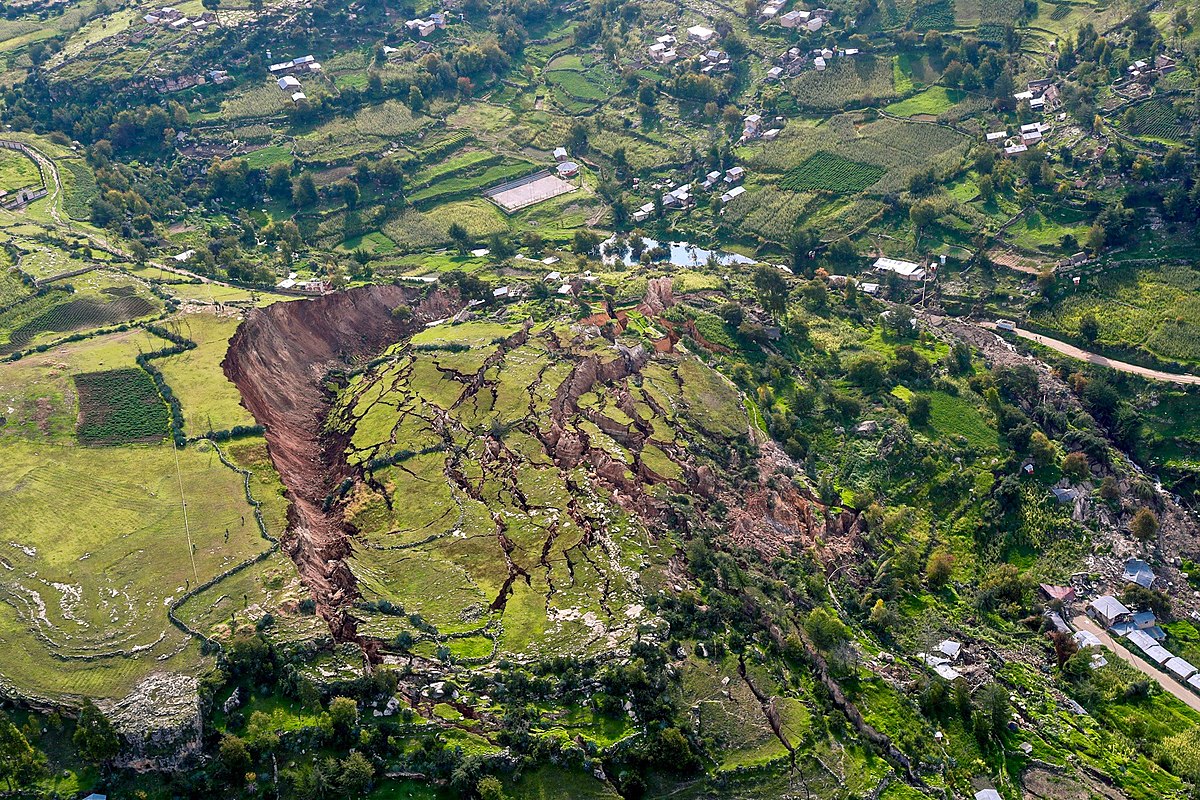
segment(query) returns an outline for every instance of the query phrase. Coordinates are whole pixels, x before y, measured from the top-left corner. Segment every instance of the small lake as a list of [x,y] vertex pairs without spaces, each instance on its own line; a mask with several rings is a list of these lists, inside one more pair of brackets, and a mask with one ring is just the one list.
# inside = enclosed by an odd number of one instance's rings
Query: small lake
[[[757,260],[735,253],[718,250],[709,250],[697,247],[686,242],[671,242],[663,244],[651,238],[643,237],[646,251],[661,246],[668,248],[670,252],[669,257],[656,263],[669,263],[675,266],[688,267],[707,264],[710,256],[715,255],[717,262],[723,266],[735,264],[756,264]],[[627,265],[633,265],[636,261],[627,247],[621,260]],[[601,245],[602,251],[615,240],[611,238]],[[616,260],[616,256],[605,256],[605,262],[610,263]]]

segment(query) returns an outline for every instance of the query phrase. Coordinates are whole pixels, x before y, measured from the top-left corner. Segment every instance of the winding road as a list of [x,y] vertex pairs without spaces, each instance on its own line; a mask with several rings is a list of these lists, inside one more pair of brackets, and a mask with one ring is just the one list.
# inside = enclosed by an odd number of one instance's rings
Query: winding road
[[[1200,385],[1200,375],[1171,373],[1108,358],[1082,349],[1063,341],[1017,328],[1010,332],[1022,338],[1050,348],[1065,355],[1096,365],[1154,380],[1185,385]],[[980,322],[979,326],[992,330],[998,330],[995,322]]]

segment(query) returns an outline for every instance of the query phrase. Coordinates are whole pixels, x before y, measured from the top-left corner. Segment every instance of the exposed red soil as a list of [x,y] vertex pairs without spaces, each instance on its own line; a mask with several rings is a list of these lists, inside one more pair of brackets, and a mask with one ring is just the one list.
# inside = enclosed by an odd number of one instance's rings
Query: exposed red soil
[[[430,321],[447,317],[462,307],[457,297],[436,291],[422,300],[418,289],[392,285],[373,285],[310,299],[276,304],[250,312],[231,340],[222,368],[239,389],[244,405],[264,428],[268,451],[290,499],[288,530],[281,541],[315,599],[318,611],[329,623],[334,636],[341,641],[359,641],[348,608],[357,595],[355,580],[345,561],[351,547],[346,526],[337,503],[324,510],[325,499],[349,473],[343,456],[345,445],[343,437],[322,433],[330,402],[324,386],[329,372],[377,355],[389,345],[412,335]],[[413,313],[404,319],[393,315],[392,309],[409,304]]]

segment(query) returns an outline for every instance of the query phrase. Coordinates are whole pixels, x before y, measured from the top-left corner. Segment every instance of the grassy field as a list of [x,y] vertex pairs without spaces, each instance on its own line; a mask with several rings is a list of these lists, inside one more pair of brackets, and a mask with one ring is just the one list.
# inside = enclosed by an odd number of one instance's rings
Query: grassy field
[[75,376],[75,383],[79,398],[80,414],[77,434],[81,443],[92,445],[108,445],[160,441],[167,435],[169,424],[168,409],[149,374],[138,367],[100,372],[83,373]]
[[34,162],[23,154],[15,150],[1,149],[0,154],[0,190],[11,192],[21,188],[40,186],[42,181],[39,170]]
[[[7,467],[0,479],[0,527],[9,532],[0,554],[12,568],[0,580],[0,675],[26,691],[51,695],[120,696],[151,671],[170,669],[195,672],[203,666],[197,645],[167,621],[166,607],[173,598],[262,551],[266,544],[253,526],[240,524],[252,512],[244,497],[241,476],[221,464],[212,448],[188,448],[176,454],[172,446],[83,448],[7,439],[0,446]],[[187,492],[187,527],[181,504],[181,485]]]
[[913,96],[884,107],[885,112],[901,117],[934,116],[942,114],[964,99],[965,93],[959,90],[951,90],[941,86],[933,86]]
[[156,361],[154,365],[162,371],[164,379],[181,402],[185,421],[185,433],[190,436],[255,424],[253,417],[241,404],[237,388],[224,376],[220,365],[228,348],[228,342],[241,322],[240,317],[199,313],[179,315],[168,322],[166,327],[197,343],[197,347],[184,353]]
[[0,364],[0,404],[6,412],[0,430],[0,441],[14,437],[60,443],[71,442],[74,438],[79,409],[74,376],[99,370],[115,370],[135,367],[137,353],[160,349],[169,343],[140,329],[64,345],[46,353],[27,356],[19,361]]

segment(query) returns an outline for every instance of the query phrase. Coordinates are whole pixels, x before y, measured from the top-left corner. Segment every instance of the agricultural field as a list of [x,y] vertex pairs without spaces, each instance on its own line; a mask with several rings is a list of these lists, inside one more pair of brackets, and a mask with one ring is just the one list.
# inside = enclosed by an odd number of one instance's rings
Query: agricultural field
[[853,161],[833,153],[819,151],[784,174],[780,182],[782,188],[791,191],[820,190],[844,194],[863,192],[878,182],[886,172],[884,168],[876,165]]
[[0,152],[0,191],[12,192],[22,188],[40,186],[42,182],[40,173],[35,163],[19,151],[3,149]]
[[1190,266],[1165,264],[1154,269],[1142,268],[1123,274],[1107,274],[1090,279],[1081,292],[1069,294],[1048,311],[1036,314],[1033,318],[1038,324],[1071,336],[1078,336],[1080,321],[1090,313],[1099,323],[1099,343],[1112,346],[1130,346],[1165,359],[1192,364],[1200,363],[1200,328],[1195,323],[1200,317],[1200,272]]
[[1131,106],[1125,113],[1123,119],[1124,127],[1130,135],[1156,142],[1173,145],[1181,144],[1190,138],[1194,123],[1193,118],[1182,116],[1168,101],[1153,99]]
[[[170,669],[195,674],[205,667],[197,642],[171,625],[166,616],[170,603],[195,586],[261,552],[266,544],[253,526],[240,523],[252,513],[243,493],[242,477],[223,465],[212,448],[188,447],[176,454],[171,446],[78,448],[6,439],[0,447],[8,469],[0,480],[0,520],[6,530],[22,530],[20,542],[2,545],[4,561],[19,567],[0,581],[0,637],[10,658],[0,658],[0,677],[23,690],[50,697],[82,693],[96,697],[121,697],[151,671]],[[179,486],[192,488],[185,527]],[[70,502],[64,502],[64,487],[69,487]]]
[[222,374],[221,363],[225,356],[228,343],[241,321],[241,316],[224,316],[211,313],[185,313],[167,321],[163,326],[174,333],[196,343],[197,347],[180,354],[156,360],[153,365],[160,370],[166,383],[180,401],[183,413],[185,435],[199,436],[209,432],[229,430],[238,426],[254,426],[254,419],[242,405],[237,388]]
[[895,86],[892,61],[887,58],[877,57],[836,59],[825,71],[808,70],[787,82],[787,87],[800,107],[817,111],[833,112],[895,98],[898,93]]
[[160,441],[167,435],[169,423],[167,407],[149,374],[140,369],[123,369],[104,372],[78,374],[74,378],[79,399],[80,417],[77,434],[81,443],[91,445],[109,445]]

